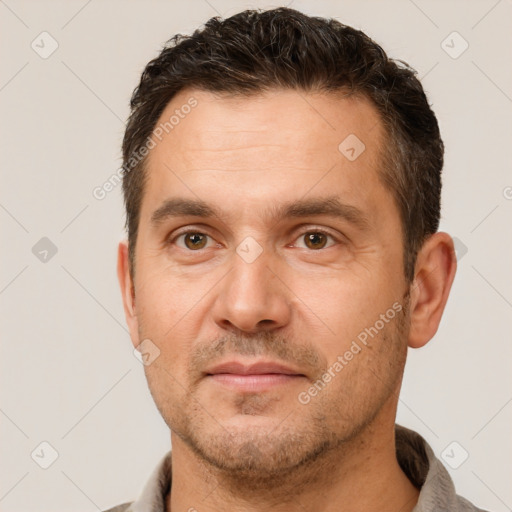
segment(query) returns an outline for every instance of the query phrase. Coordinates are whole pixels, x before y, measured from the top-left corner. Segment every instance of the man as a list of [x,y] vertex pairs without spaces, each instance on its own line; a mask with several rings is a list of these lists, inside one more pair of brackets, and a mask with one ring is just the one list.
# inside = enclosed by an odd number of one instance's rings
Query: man
[[414,71],[389,59],[381,48],[364,34],[335,21],[309,17],[288,8],[265,11],[246,11],[225,20],[214,18],[190,37],[175,36],[156,59],[149,63],[134,94],[123,144],[124,170],[123,184],[129,241],[119,244],[118,274],[133,345],[141,352],[150,391],[171,432],[172,453],[166,455],[135,502],[117,507],[111,511],[341,511],[479,511],[455,492],[450,477],[425,441],[416,433],[394,424],[407,350],[425,345],[437,330],[456,271],[453,239],[438,231],[443,150],[437,122]]

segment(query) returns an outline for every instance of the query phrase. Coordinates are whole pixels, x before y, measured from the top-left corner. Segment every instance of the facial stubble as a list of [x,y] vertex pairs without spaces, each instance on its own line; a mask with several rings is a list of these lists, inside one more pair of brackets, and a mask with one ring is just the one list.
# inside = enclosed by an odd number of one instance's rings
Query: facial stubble
[[[212,342],[199,345],[193,350],[188,367],[186,384],[182,385],[157,361],[146,372],[150,389],[159,410],[172,432],[184,442],[206,469],[223,481],[224,488],[246,496],[268,494],[271,488],[275,499],[277,489],[281,489],[283,496],[298,485],[329,484],[326,475],[335,474],[335,467],[341,459],[363,443],[363,433],[369,430],[385,404],[397,399],[406,358],[409,317],[409,297],[407,293],[402,300],[402,310],[341,372],[307,405],[300,404],[294,392],[292,400],[288,397],[284,408],[278,394],[266,393],[249,393],[235,395],[230,405],[241,415],[250,419],[246,428],[231,427],[217,415],[217,404],[213,401],[206,402],[197,396],[203,382],[205,363],[221,359],[221,355],[262,356],[290,363],[303,370],[310,378],[305,387],[309,386],[325,373],[328,363],[312,345],[300,345],[266,332],[251,336],[226,336]],[[251,418],[263,416],[270,420],[265,425],[251,425]],[[161,389],[161,383],[166,383],[166,390]]]

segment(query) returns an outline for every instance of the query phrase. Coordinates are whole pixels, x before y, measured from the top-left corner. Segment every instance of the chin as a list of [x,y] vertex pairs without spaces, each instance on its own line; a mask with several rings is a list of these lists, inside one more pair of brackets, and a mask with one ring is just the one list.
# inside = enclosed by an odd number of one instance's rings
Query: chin
[[221,471],[226,475],[230,474],[252,478],[274,477],[293,471],[306,462],[317,458],[336,444],[336,437],[303,418],[290,421],[287,411],[283,410],[279,415],[272,416],[237,414],[222,422],[213,424],[206,422],[191,422],[182,438],[195,453],[214,468]]

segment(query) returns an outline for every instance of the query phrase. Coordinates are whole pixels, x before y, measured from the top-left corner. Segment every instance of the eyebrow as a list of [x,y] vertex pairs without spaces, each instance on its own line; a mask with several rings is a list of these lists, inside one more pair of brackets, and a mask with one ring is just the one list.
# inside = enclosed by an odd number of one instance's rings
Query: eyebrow
[[[278,205],[274,205],[267,208],[266,216],[270,222],[276,222],[283,219],[292,218],[300,218],[314,216],[327,216],[344,220],[363,230],[367,230],[370,226],[368,219],[360,209],[352,205],[344,204],[335,196],[297,200]],[[214,218],[225,219],[226,215],[217,207],[201,200],[178,198],[168,198],[152,213],[150,223],[156,227],[170,218],[189,216],[204,218]]]

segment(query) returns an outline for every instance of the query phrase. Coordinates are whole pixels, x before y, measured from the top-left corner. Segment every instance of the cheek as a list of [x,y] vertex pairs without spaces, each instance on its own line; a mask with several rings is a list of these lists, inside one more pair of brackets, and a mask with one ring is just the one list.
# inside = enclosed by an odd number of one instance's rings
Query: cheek
[[331,361],[322,376],[308,387],[301,396],[302,403],[307,403],[307,407],[311,407],[312,413],[328,420],[332,430],[341,431],[362,422],[376,412],[398,388],[403,370],[407,350],[402,329],[403,321],[397,314],[384,325],[370,326],[373,330],[363,331],[366,337],[363,343],[358,337],[348,342],[340,342],[339,351],[333,350]]
[[[150,365],[144,368],[145,374],[150,392],[157,408],[170,429],[176,429],[186,416],[185,412],[190,399],[190,394],[187,390],[187,383],[182,376],[176,375],[174,369],[169,366],[169,361],[163,360],[163,355]],[[184,430],[182,425],[179,430]]]
[[[153,364],[145,368],[147,377],[156,383],[161,380],[166,381],[169,386],[173,386],[172,377],[184,380],[180,370],[185,364],[184,358],[190,350],[188,341],[191,337],[192,328],[190,322],[194,318],[190,307],[184,299],[187,294],[181,293],[176,288],[176,283],[171,287],[167,280],[158,279],[156,280],[147,280],[136,296],[136,303],[139,328],[139,339],[144,340],[148,339],[158,347],[158,357]],[[170,373],[166,376],[166,371]]]
[[181,324],[180,320],[186,317],[198,300],[199,291],[195,292],[197,288],[188,284],[187,280],[179,277],[169,269],[156,269],[140,273],[136,289],[136,309],[142,331],[155,336],[167,338],[166,334],[171,332]]
[[[316,275],[313,279],[296,276],[291,287],[296,294],[294,306],[298,311],[302,311],[301,317],[305,319],[305,329],[316,336],[311,341],[317,345],[325,354],[328,359],[332,360],[349,349],[351,342],[367,329],[373,326],[378,321],[381,315],[392,309],[400,294],[393,292],[397,290],[382,273],[373,275],[366,271],[359,274],[349,270],[323,275]],[[394,315],[392,310],[389,316]]]

